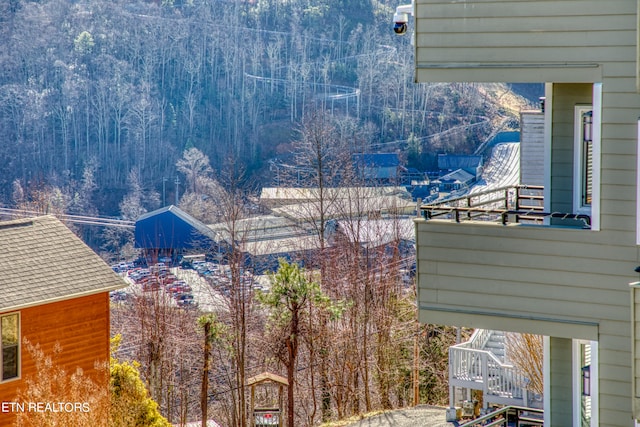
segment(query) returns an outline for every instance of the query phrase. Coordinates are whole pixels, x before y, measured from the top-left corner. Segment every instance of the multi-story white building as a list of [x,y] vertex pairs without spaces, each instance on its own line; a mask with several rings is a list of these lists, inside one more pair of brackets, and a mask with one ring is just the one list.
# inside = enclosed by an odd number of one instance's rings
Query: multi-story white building
[[626,0],[415,0],[413,7],[416,82],[546,82],[544,121],[544,208],[533,212],[540,222],[530,222],[522,205],[488,205],[498,216],[484,215],[482,222],[472,207],[458,210],[458,215],[436,216],[437,210],[423,209],[424,218],[416,220],[419,318],[422,322],[540,334],[545,336],[545,426],[632,426],[640,416],[640,326],[640,296],[633,298],[630,283],[639,280],[635,269],[640,263],[640,220],[638,172],[638,118],[640,114],[639,1]]

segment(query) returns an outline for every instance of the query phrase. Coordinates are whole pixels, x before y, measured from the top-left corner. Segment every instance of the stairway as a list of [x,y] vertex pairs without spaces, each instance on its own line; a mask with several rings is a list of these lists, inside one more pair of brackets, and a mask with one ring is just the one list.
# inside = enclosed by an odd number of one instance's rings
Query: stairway
[[506,353],[505,346],[505,336],[504,332],[500,331],[490,331],[489,338],[485,344],[483,349],[488,351],[492,353],[501,363],[505,364],[505,357]]
[[526,385],[528,381],[521,372],[505,360],[505,336],[503,332],[478,329],[467,342],[456,345],[449,348],[449,387],[461,387],[483,391],[484,406],[491,404],[502,405],[528,406],[528,399]]

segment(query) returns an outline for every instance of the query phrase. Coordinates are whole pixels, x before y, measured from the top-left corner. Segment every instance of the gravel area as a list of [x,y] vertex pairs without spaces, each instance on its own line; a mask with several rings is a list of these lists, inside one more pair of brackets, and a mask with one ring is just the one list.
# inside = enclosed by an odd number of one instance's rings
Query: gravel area
[[429,427],[453,427],[457,425],[456,423],[450,423],[446,422],[446,408],[425,405],[421,405],[416,407],[392,411],[365,419],[348,425],[348,427]]

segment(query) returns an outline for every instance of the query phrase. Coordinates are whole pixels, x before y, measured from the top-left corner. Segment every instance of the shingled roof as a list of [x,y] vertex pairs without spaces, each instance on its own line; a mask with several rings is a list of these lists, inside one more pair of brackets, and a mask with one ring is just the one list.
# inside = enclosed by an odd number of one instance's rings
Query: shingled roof
[[0,222],[0,308],[2,312],[103,292],[125,287],[126,283],[91,249],[59,220],[52,216],[39,217]]

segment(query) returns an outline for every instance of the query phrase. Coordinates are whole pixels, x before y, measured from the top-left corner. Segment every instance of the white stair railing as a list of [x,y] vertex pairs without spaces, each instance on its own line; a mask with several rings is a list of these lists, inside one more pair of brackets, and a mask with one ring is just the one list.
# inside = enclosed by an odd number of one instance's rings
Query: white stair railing
[[475,349],[480,350],[484,349],[486,345],[490,339],[493,331],[484,329],[476,329],[468,341],[457,345],[457,346]]
[[528,405],[526,386],[528,381],[524,375],[512,365],[501,362],[492,352],[481,349],[490,340],[491,331],[483,330],[476,330],[469,341],[453,346],[449,348],[449,381],[450,385],[482,390],[485,403],[512,404]]

